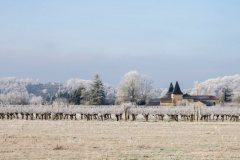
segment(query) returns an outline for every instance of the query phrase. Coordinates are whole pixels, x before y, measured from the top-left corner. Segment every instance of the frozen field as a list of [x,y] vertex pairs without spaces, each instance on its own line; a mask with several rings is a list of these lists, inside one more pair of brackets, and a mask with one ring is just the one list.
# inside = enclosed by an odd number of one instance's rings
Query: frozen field
[[224,159],[235,160],[240,159],[240,123],[236,122],[136,122],[98,121],[44,121],[36,120],[32,121],[20,120],[0,120],[0,159],[87,159],[165,159],[169,160],[182,159],[187,159],[191,160],[196,159]]

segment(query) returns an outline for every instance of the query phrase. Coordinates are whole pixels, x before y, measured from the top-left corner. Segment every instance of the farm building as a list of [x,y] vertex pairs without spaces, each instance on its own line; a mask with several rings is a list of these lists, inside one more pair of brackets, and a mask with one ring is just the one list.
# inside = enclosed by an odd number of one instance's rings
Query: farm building
[[176,106],[179,102],[183,101],[183,100],[188,102],[189,103],[201,102],[203,104],[207,106],[211,106],[215,105],[219,103],[219,99],[215,96],[211,95],[195,95],[183,94],[181,90],[178,82],[177,81],[174,88],[172,83],[171,83],[169,88],[168,91],[164,97],[160,98],[160,106]]

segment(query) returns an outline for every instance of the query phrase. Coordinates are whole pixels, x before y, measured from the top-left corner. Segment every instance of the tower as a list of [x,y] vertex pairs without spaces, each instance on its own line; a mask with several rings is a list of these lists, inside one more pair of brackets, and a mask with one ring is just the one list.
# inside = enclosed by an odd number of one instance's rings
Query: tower
[[175,85],[174,89],[171,95],[172,101],[175,105],[176,105],[178,101],[182,101],[183,99],[183,94],[180,88],[178,81],[177,81]]

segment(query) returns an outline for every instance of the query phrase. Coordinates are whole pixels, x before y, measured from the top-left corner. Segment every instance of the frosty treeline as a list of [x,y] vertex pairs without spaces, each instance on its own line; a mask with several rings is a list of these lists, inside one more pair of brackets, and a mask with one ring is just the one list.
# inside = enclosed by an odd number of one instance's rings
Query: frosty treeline
[[[31,104],[51,104],[54,102],[75,105],[109,105],[120,104],[128,102],[138,105],[145,105],[149,100],[159,98],[164,95],[167,89],[162,89],[154,88],[152,79],[148,76],[140,73],[137,71],[130,71],[121,78],[119,84],[115,87],[112,86],[102,81],[100,75],[95,75],[92,80],[75,79],[71,79],[64,83],[41,83],[35,80],[29,79],[19,79],[12,77],[0,78],[0,104],[24,105]],[[240,75],[236,75],[232,76],[219,77],[214,79],[210,79],[204,82],[196,82],[193,88],[188,90],[188,93],[198,95],[215,95],[219,97],[222,102],[230,102],[232,101],[240,103],[240,89],[239,85],[240,81]]]
[[79,87],[73,88],[71,85],[70,89],[66,89],[70,87],[68,86],[57,94],[55,98],[59,100],[63,99],[68,100],[67,103],[77,105],[98,105],[117,104],[121,104],[127,102],[129,102],[141,105],[145,105],[148,99],[155,96],[152,84],[153,84],[151,79],[145,75],[143,75],[136,71],[131,71],[124,75],[119,85],[116,89],[108,85],[103,83],[98,74],[94,77],[93,81],[87,82],[89,81],[81,81],[78,86]]
[[31,80],[33,79],[19,79],[12,77],[9,77],[5,78],[0,78],[0,103],[5,104],[23,104],[23,105],[27,104],[42,103],[43,99],[41,96],[37,96],[28,92],[27,87],[29,84],[35,84],[38,82]]
[[220,98],[221,101],[228,102],[234,101],[235,102],[240,103],[240,75],[236,74],[238,75],[229,76],[217,77],[218,78],[209,79],[203,82],[198,82],[196,81],[193,88],[192,88],[190,92],[191,94],[204,95],[215,95]]

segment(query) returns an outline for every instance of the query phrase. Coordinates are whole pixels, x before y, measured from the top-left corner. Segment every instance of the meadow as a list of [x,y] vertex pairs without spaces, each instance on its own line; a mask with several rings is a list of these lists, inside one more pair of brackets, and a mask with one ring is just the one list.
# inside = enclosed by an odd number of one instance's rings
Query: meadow
[[156,121],[145,122],[144,120],[132,121],[119,121],[109,120],[104,122],[97,120],[88,121],[86,120],[63,120],[59,121],[45,120],[16,120],[18,119],[8,120],[0,120],[0,159],[49,159],[53,160],[66,159],[165,159],[163,160],[187,159],[191,160],[198,159],[224,159],[233,160],[240,159],[240,122],[196,122],[182,121],[178,122],[174,121],[169,122],[163,121]]

